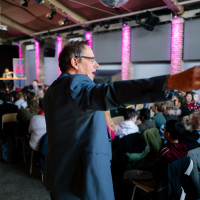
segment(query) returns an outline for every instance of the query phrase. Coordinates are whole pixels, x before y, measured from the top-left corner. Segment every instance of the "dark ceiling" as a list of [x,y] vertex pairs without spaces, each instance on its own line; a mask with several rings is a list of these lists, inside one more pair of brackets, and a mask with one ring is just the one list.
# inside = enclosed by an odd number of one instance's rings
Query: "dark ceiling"
[[[37,4],[35,0],[29,0],[27,8],[21,5],[21,0],[1,0],[1,12],[0,10],[1,18],[0,16],[1,25],[5,25],[8,27],[8,31],[0,30],[0,37],[2,40],[11,39],[18,39],[33,36],[40,33],[60,29],[64,30],[65,28],[72,27],[85,27],[91,24],[103,19],[107,19],[111,21],[115,19],[119,19],[124,16],[129,19],[133,19],[134,12],[157,8],[161,12],[159,13],[180,12],[186,8],[180,6],[180,3],[186,2],[190,2],[190,1],[179,1],[174,5],[175,0],[129,0],[126,4],[119,8],[111,8],[104,5],[98,0],[45,0],[41,3]],[[49,19],[45,16],[52,8],[56,10],[56,14],[54,15],[53,19]],[[58,21],[63,19],[63,17],[68,17],[69,19],[61,29]],[[199,4],[198,1],[192,1],[186,6],[193,4]]]

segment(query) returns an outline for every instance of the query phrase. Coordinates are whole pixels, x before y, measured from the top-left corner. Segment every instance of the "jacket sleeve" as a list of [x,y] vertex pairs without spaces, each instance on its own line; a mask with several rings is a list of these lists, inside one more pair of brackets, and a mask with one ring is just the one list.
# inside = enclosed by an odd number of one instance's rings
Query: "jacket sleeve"
[[87,109],[92,110],[110,110],[119,107],[123,107],[131,104],[147,103],[167,100],[171,97],[168,97],[168,93],[165,92],[166,82],[168,76],[163,76],[155,77],[147,79],[129,80],[125,81],[118,81],[108,84],[96,84],[92,81],[85,75],[77,75],[72,78],[70,86],[70,92],[72,97],[79,105],[82,109],[87,110]]

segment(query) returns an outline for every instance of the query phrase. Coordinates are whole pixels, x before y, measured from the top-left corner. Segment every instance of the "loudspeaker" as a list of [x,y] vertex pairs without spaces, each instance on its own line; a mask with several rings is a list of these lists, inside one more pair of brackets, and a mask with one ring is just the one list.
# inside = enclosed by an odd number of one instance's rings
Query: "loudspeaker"
[[44,57],[55,57],[55,48],[45,48],[44,51]]
[[44,57],[55,57],[55,42],[54,38],[48,37],[50,38],[46,38],[44,41]]

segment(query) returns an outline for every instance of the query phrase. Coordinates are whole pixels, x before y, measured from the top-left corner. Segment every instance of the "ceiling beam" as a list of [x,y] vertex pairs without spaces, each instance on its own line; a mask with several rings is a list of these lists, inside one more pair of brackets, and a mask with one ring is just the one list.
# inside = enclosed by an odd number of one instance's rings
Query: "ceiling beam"
[[84,18],[71,10],[64,6],[60,3],[58,1],[52,0],[45,0],[45,4],[49,5],[50,6],[55,8],[61,15],[66,14],[69,19],[77,24],[84,24],[87,20],[88,19]]
[[34,31],[23,26],[17,23],[6,17],[2,15],[1,15],[0,19],[1,23],[6,24],[6,25],[11,27],[21,32],[23,32],[23,33],[28,35],[33,36],[34,32],[35,33]]
[[167,6],[167,7],[173,11],[174,12],[180,12],[184,10],[184,7],[183,6],[179,6],[178,3],[178,1],[176,0],[163,0],[163,1]]

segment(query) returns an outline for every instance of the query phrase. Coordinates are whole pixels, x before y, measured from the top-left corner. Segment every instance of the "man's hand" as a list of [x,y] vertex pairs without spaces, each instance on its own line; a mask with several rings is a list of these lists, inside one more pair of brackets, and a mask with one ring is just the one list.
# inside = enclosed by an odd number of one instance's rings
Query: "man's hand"
[[196,66],[187,70],[177,74],[171,75],[168,77],[166,85],[166,91],[174,89],[182,91],[190,91],[200,89],[200,66]]

